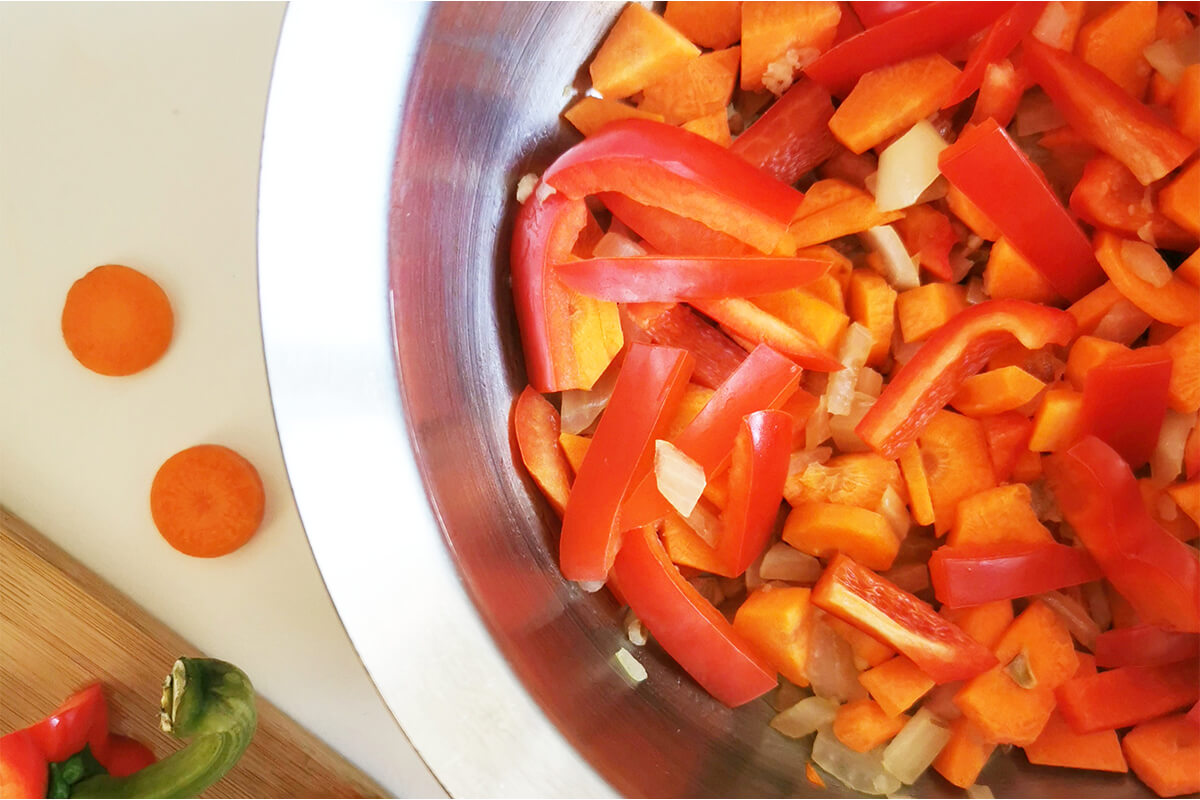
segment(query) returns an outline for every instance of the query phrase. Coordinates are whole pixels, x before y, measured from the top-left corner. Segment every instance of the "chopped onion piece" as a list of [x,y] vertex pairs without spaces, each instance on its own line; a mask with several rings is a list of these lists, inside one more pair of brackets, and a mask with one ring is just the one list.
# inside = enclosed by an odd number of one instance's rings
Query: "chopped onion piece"
[[1156,237],[1154,235],[1154,225],[1153,221],[1147,221],[1137,229],[1136,233],[1139,239],[1152,247],[1157,247]]
[[1062,522],[1063,518],[1055,496],[1044,480],[1038,479],[1028,484],[1031,493],[1032,507],[1038,519],[1042,521]]
[[788,475],[802,474],[811,464],[822,464],[832,456],[832,448],[824,446],[792,452],[790,457]]
[[951,737],[951,732],[948,726],[922,706],[883,751],[882,762],[884,768],[903,783],[911,786],[932,763]]
[[1063,127],[1067,121],[1044,92],[1036,91],[1025,92],[1015,115],[1015,132],[1018,137],[1024,137],[1057,129]]
[[1027,690],[1036,688],[1037,680],[1031,669],[1028,657],[1025,651],[1020,651],[1004,668],[1004,672],[1020,687]]
[[829,423],[832,436],[835,446],[843,453],[870,451],[870,447],[860,439],[855,429],[877,398],[856,391],[853,397],[851,411],[846,415],[831,417]]
[[576,389],[564,390],[561,395],[561,414],[560,427],[563,432],[577,435],[582,433],[590,427],[607,405],[611,397],[620,369],[619,358],[614,360],[589,390]]
[[1160,494],[1157,500],[1157,516],[1164,521],[1171,522],[1178,518],[1179,507],[1171,496],[1165,492]]
[[1057,43],[1062,40],[1064,31],[1071,22],[1071,16],[1064,3],[1059,0],[1052,0],[1046,4],[1045,9],[1036,22],[1032,32],[1033,37],[1050,47],[1058,47]]
[[691,514],[683,518],[685,523],[710,546],[715,546],[719,538],[723,523],[718,514],[711,510],[705,502],[697,502]]
[[994,800],[995,796],[992,791],[988,786],[980,784],[975,784],[965,789],[966,796],[972,800]]
[[743,576],[747,592],[753,592],[762,586],[764,582],[759,572],[765,553],[760,553],[758,557],[748,566]]
[[917,205],[929,203],[943,198],[948,194],[950,186],[949,182],[944,176],[939,175],[921,194],[913,205]]
[[595,593],[605,586],[605,581],[578,581],[577,584],[582,590],[588,593]]
[[826,395],[822,394],[819,398],[817,407],[813,411],[806,424],[805,437],[805,449],[811,451],[828,441],[832,434],[830,426],[830,416],[826,405],[827,401]]
[[898,232],[890,225],[881,225],[869,229],[859,235],[865,246],[879,254],[884,268],[883,276],[893,288],[902,291],[915,288],[920,285],[917,261],[908,253]]
[[1076,640],[1088,650],[1093,650],[1097,638],[1101,632],[1099,626],[1084,607],[1073,598],[1060,591],[1045,592],[1039,596],[1059,617]]
[[1112,624],[1112,613],[1107,594],[1101,582],[1096,581],[1082,585],[1082,590],[1089,616],[1093,619],[1101,630],[1107,630]]
[[1143,50],[1143,55],[1153,68],[1163,75],[1166,80],[1175,85],[1179,83],[1185,69],[1192,64],[1200,63],[1200,27],[1173,42],[1161,39],[1150,44]]
[[812,750],[812,760],[824,770],[854,791],[875,795],[886,795],[901,789],[901,782],[884,768],[882,746],[865,753],[855,752],[838,741],[829,728],[817,731]]
[[555,188],[551,185],[545,182],[541,182],[537,186],[534,193],[536,198],[539,202],[544,202],[545,200],[556,192]]
[[703,575],[689,579],[689,581],[695,590],[709,602],[714,606],[719,606],[725,599],[719,581],[714,576]]
[[[811,692],[792,683],[785,678],[780,678],[780,683],[772,699],[772,705],[777,712],[781,712],[791,708],[806,698],[812,697]],[[821,724],[828,724],[826,721]]]
[[1171,281],[1174,273],[1156,249],[1143,241],[1124,240],[1121,245],[1121,256],[1126,265],[1141,279],[1157,288],[1161,288]]
[[1145,327],[1153,321],[1151,317],[1128,300],[1122,297],[1118,300],[1100,320],[1093,331],[1092,336],[1119,342],[1127,332],[1134,328],[1134,321],[1142,321]]
[[769,723],[772,728],[791,738],[801,738],[809,735],[824,727],[831,725],[836,715],[838,704],[830,699],[811,696],[803,699],[776,715]]
[[864,187],[866,190],[874,196],[875,195],[878,181],[878,170],[869,174],[863,179]]
[[869,367],[865,367],[860,370],[855,388],[857,392],[869,395],[878,398],[882,391],[883,385],[883,377],[881,373]]
[[967,285],[966,300],[968,304],[974,305],[986,301],[989,297],[984,287],[983,281],[980,277],[976,276],[970,279]]
[[895,361],[897,365],[902,366],[913,358],[923,345],[923,342],[903,342],[899,341],[893,344],[892,353]]
[[527,173],[520,178],[517,184],[516,191],[516,198],[518,202],[523,205],[534,192],[540,179],[538,175],[533,173]]
[[692,514],[706,486],[706,479],[703,467],[673,444],[659,438],[655,443],[654,471],[659,492],[683,518],[687,518]]
[[907,534],[911,524],[911,520],[903,499],[893,486],[888,485],[883,492],[876,511],[886,519],[898,537],[902,540]]
[[811,584],[816,582],[822,573],[823,568],[817,558],[799,551],[784,542],[778,542],[765,552],[759,571],[762,580],[777,580],[792,583]]
[[648,641],[649,637],[648,632],[644,625],[630,608],[625,615],[624,624],[626,636],[630,643],[636,646],[644,646]]
[[880,211],[891,211],[909,207],[915,203],[940,174],[938,167],[938,154],[948,146],[929,120],[921,120],[887,147],[879,156],[875,194],[876,204]]
[[859,371],[865,365],[874,341],[873,334],[864,326],[856,322],[848,327],[843,336],[839,348],[838,357],[844,368],[831,374],[828,381],[826,392],[826,408],[832,416],[843,416],[850,413]]
[[927,566],[923,563],[911,563],[894,567],[889,571],[882,573],[882,576],[903,590],[913,594],[918,593],[930,587],[930,580]]
[[746,584],[743,576],[739,576],[733,578],[718,576],[718,579],[722,593],[726,599],[738,597],[746,593]]
[[815,619],[812,625],[805,671],[815,695],[843,702],[866,697],[866,691],[858,679],[858,671],[855,664],[853,651],[850,644],[821,619]]
[[644,667],[631,653],[624,648],[620,648],[614,655],[614,661],[623,674],[633,685],[637,685],[647,678],[647,672]]
[[1152,483],[1159,488],[1163,488],[1179,477],[1183,470],[1183,460],[1187,437],[1197,423],[1197,413],[1182,414],[1172,409],[1167,409],[1161,428],[1158,441],[1150,460],[1150,475]]
[[593,249],[593,256],[600,258],[618,258],[643,256],[648,253],[645,247],[625,235],[610,230],[602,236]]

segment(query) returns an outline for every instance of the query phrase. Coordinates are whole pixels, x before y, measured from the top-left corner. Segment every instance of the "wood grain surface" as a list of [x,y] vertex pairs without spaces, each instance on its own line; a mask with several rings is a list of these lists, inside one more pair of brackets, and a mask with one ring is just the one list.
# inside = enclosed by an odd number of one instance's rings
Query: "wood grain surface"
[[[110,709],[112,730],[145,741],[161,758],[182,745],[158,729],[158,704],[162,680],[178,656],[201,654],[192,646],[18,518],[0,506],[0,733],[23,727],[45,716],[72,692],[97,679],[103,682]],[[382,797],[383,790],[314,736],[262,698],[258,701],[258,730],[238,765],[204,795],[208,797]]]

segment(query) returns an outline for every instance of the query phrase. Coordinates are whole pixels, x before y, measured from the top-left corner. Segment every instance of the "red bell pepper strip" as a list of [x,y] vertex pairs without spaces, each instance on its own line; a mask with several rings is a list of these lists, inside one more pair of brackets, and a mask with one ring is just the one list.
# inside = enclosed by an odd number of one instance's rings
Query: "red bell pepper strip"
[[747,357],[746,351],[686,306],[677,304],[662,307],[657,304],[629,304],[624,307],[625,311],[655,344],[687,350],[695,357],[695,365],[692,380],[698,384],[711,389],[719,387]]
[[573,200],[603,192],[618,192],[644,204],[658,207],[721,231],[765,253],[772,252],[786,233],[786,228],[804,196],[791,187],[775,180],[705,137],[662,123],[637,118],[612,122],[559,157],[544,173],[544,181]]
[[1197,702],[1187,714],[1187,719],[1195,725],[1200,726],[1200,702]]
[[776,672],[759,657],[718,610],[685,580],[668,556],[651,527],[627,531],[613,571],[631,608],[659,644],[704,688],[719,701],[731,707],[740,706],[776,687]]
[[27,728],[0,737],[0,798],[43,798],[47,795],[48,777],[48,762]]
[[28,729],[31,736],[49,762],[64,761],[90,744],[94,750],[101,746],[108,735],[108,711],[100,683],[94,683],[68,697],[54,712]]
[[977,304],[957,314],[930,337],[911,360],[902,367],[855,429],[862,440],[887,458],[896,458],[905,447],[914,441],[933,415],[945,406],[967,377],[979,371],[996,351],[1016,339],[1028,349],[1037,349],[1051,343],[1067,344],[1076,330],[1076,320],[1066,312],[1029,302],[1014,300],[994,300]]
[[616,302],[670,302],[752,296],[790,289],[812,282],[828,272],[829,262],[810,258],[780,257],[741,257],[640,256],[623,258],[595,258],[562,263],[556,267],[557,276],[567,285],[584,295]]
[[[673,442],[678,449],[700,465],[708,478],[715,476],[727,463],[745,417],[757,411],[780,408],[797,390],[802,372],[794,363],[765,345],[759,345],[716,391],[697,415]],[[621,512],[621,529],[627,530],[653,523],[671,511],[671,507],[658,491],[653,475],[648,475],[623,504]]]
[[1168,390],[1173,362],[1168,352],[1161,345],[1136,349],[1091,368],[1085,376],[1080,424],[1081,431],[1095,435],[1113,448],[1135,469],[1147,463],[1155,450],[1168,403]]
[[1011,3],[931,2],[883,21],[828,50],[806,68],[805,73],[836,96],[845,97],[862,75],[878,68],[937,51],[966,38],[992,23],[1010,7]]
[[654,442],[665,431],[686,387],[692,368],[692,356],[678,349],[636,344],[630,348],[617,379],[613,393],[574,481],[563,519],[560,543],[560,561],[562,573],[567,580],[604,583],[620,543],[618,512],[626,493],[651,470]]
[[972,51],[957,83],[942,107],[948,108],[961,102],[980,88],[988,65],[1006,58],[1025,36],[1029,34],[1044,10],[1046,2],[1019,2],[1014,4],[992,24],[984,38]]
[[960,136],[958,140],[939,154],[939,168],[949,181],[977,206],[984,215],[996,225],[1004,237],[1065,297],[1073,301],[1100,285],[1105,278],[1088,239],[1061,203],[1038,169],[995,120],[989,119]]
[[1144,624],[1126,628],[1115,628],[1101,633],[1097,638],[1093,649],[1097,666],[1107,668],[1131,666],[1157,666],[1170,664],[1190,658],[1194,660],[1200,658],[1200,634],[1179,632]]
[[134,739],[112,733],[101,748],[93,753],[98,761],[112,777],[126,777],[158,761],[152,751],[144,744]]
[[994,601],[1015,599],[1098,580],[1103,574],[1086,550],[1055,543],[1020,547],[940,547],[932,553],[928,565],[931,581],[938,601],[949,607],[975,606]]
[[1132,471],[1116,451],[1096,437],[1090,435],[1067,450],[1045,457],[1044,468],[1049,485],[1065,518],[1111,582],[1144,622],[1187,632],[1200,632],[1200,561],[1195,552],[1160,526],[1148,513]]
[[1195,703],[1200,695],[1200,662],[1191,659],[1169,665],[1145,667],[1141,666],[1122,667],[1094,674],[1076,677],[1061,685],[1056,691],[1057,707],[1075,733],[1083,734],[1132,726]]
[[855,1],[849,3],[854,13],[864,26],[868,28],[876,26],[923,6],[930,5],[926,2],[909,0],[883,0],[879,2],[867,2]]
[[796,329],[744,298],[726,298],[713,300],[692,300],[690,305],[731,332],[735,336],[751,342],[767,344],[788,357],[800,366],[814,371],[831,372],[840,370],[843,366],[834,355],[824,349],[807,334]]
[[784,183],[791,184],[833,155],[838,145],[827,125],[834,111],[829,92],[811,80],[801,77],[729,146],[729,151]]
[[991,668],[998,662],[990,650],[970,637],[958,627],[938,614],[927,604],[839,552],[827,567],[812,591],[811,601],[822,609],[885,642],[913,661],[923,671],[938,684],[970,678]]
[[1196,149],[1196,144],[1176,130],[1099,70],[1070,53],[1046,45],[1029,36],[1024,43],[1024,65],[1074,130],[1085,139],[1127,166],[1144,186],[1165,176],[1185,161]]
[[1148,226],[1149,238],[1157,248],[1193,253],[1197,246],[1197,236],[1186,231],[1159,211],[1157,201],[1157,185],[1149,193],[1125,166],[1111,157],[1102,154],[1087,163],[1079,180],[1070,196],[1069,205],[1071,210],[1090,225],[1123,234],[1129,238],[1134,238]]
[[774,410],[757,411],[745,417],[734,442],[729,469],[729,499],[722,515],[723,524],[715,546],[718,556],[730,569],[732,576],[741,575],[766,546],[778,515],[789,467],[792,439],[792,417],[787,412]]
[[602,192],[597,196],[616,218],[636,233],[655,251],[662,254],[682,255],[737,256],[749,255],[757,252],[751,247],[728,235],[712,229],[700,223],[654,206],[639,203],[617,192]]

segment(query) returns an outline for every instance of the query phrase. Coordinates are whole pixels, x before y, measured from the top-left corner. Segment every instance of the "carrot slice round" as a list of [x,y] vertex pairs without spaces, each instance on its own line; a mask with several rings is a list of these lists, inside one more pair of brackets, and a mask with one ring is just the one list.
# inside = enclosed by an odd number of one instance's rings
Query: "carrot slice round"
[[68,291],[61,318],[61,329],[67,347],[83,366],[102,375],[123,376],[139,372],[156,362],[167,350],[173,334],[173,313],[166,294],[154,281],[139,271],[120,265],[106,265],[97,267],[75,282]]
[[151,513],[158,531],[170,545],[184,554],[199,557],[216,557],[230,553],[245,544],[260,526],[264,516],[265,494],[259,474],[251,463],[233,450],[219,445],[203,444],[186,449],[172,456],[160,467],[152,483],[150,494]]

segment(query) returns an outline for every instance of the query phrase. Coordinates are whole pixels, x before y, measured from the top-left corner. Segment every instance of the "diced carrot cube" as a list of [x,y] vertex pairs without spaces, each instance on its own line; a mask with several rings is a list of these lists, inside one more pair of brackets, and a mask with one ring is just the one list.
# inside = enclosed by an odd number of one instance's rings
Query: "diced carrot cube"
[[1200,161],[1194,160],[1159,192],[1159,208],[1164,215],[1184,229],[1196,235],[1200,235]]
[[[1161,526],[1178,540],[1186,542],[1196,538],[1198,532],[1197,525],[1181,506],[1173,493],[1169,493],[1169,489],[1174,489],[1182,484],[1174,484],[1164,488],[1149,477],[1137,480],[1143,503],[1151,517]],[[1170,519],[1163,515],[1165,510]],[[1187,493],[1181,495],[1187,500]]]
[[951,738],[939,753],[932,765],[935,770],[951,783],[961,788],[966,789],[974,784],[996,748],[997,744],[985,740],[982,732],[967,717],[963,716],[951,721]]
[[1035,741],[1024,747],[1027,759],[1034,764],[1121,773],[1128,772],[1128,766],[1115,730],[1111,730],[1082,734],[1076,734],[1059,712],[1055,710]]
[[1184,513],[1200,526],[1200,479],[1177,483],[1168,487],[1166,491]]
[[672,512],[663,519],[661,530],[661,536],[663,544],[671,561],[679,566],[696,568],[701,571],[720,575],[730,571],[711,546],[686,524],[684,520]]
[[1171,101],[1174,123],[1177,129],[1192,141],[1200,141],[1200,64],[1191,64],[1185,68]]
[[1061,299],[1046,278],[1012,247],[1006,238],[1001,237],[993,244],[983,276],[985,292],[993,299],[1016,299],[1045,304],[1055,304]]
[[664,14],[665,20],[698,46],[713,49],[725,48],[737,41],[741,35],[741,2],[728,2],[716,0],[701,2],[690,0],[668,0]]
[[1065,376],[1075,389],[1082,391],[1085,376],[1092,369],[1104,363],[1116,355],[1129,352],[1129,348],[1117,343],[1091,336],[1084,335],[1079,337],[1072,345],[1068,357]]
[[985,433],[979,421],[945,410],[936,413],[917,439],[929,484],[935,520],[935,530],[940,534],[953,528],[959,501],[996,484]]
[[600,47],[589,68],[593,87],[606,98],[621,99],[632,95],[672,74],[700,55],[700,50],[662,18],[638,3],[630,2],[624,9]]
[[949,546],[967,546],[1012,543],[1051,543],[1055,540],[1049,531],[1038,519],[1032,507],[1032,496],[1029,487],[1023,484],[1009,484],[985,490],[962,500],[959,504],[955,525],[947,539]]
[[685,389],[684,395],[668,428],[664,438],[671,441],[682,432],[691,422],[713,396],[715,390],[690,382]]
[[895,321],[895,308],[897,293],[882,276],[870,269],[856,269],[850,274],[849,297],[849,310],[851,319],[869,329],[874,339],[867,362],[868,366],[877,367],[885,364],[889,353]]
[[832,45],[842,13],[840,5],[835,2],[749,2],[742,3],[741,30],[742,58],[741,88],[749,92],[769,88],[778,96],[790,85],[795,74]]
[[903,727],[908,720],[907,715],[890,716],[872,699],[860,699],[839,706],[832,728],[835,737],[850,749],[860,753],[868,752],[894,737]]
[[904,211],[879,212],[872,195],[863,190],[837,179],[824,179],[813,184],[806,193],[789,228],[789,232],[797,248],[823,243],[900,219]]
[[732,141],[726,111],[722,108],[708,115],[696,118],[684,123],[681,127],[686,130],[704,137],[723,147],[728,147]]
[[884,493],[889,486],[898,491],[902,490],[900,471],[896,463],[874,453],[851,453],[837,456],[822,464],[811,464],[802,472],[789,475],[785,485],[784,496],[793,507],[808,502],[834,503],[855,506],[873,511],[878,507]]
[[934,680],[924,673],[910,660],[903,656],[896,656],[875,666],[859,675],[859,680],[887,715],[894,717],[898,716],[910,708],[934,686]]
[[994,649],[1014,619],[1012,604],[1011,600],[999,600],[976,606],[959,608],[944,608],[941,613],[971,637],[990,649]]
[[1122,747],[1129,764],[1137,776],[1161,797],[1169,797],[1194,793],[1200,790],[1200,728],[1184,714],[1175,714],[1137,725],[1123,738]]
[[843,334],[849,324],[849,317],[838,309],[800,289],[791,289],[750,298],[756,305],[813,339],[823,349],[835,352]]
[[1035,398],[1038,393],[1045,387],[1045,383],[1018,366],[1008,366],[967,377],[949,404],[964,414],[977,418],[1001,413],[1019,408]]
[[564,117],[585,136],[591,136],[609,122],[624,119],[647,119],[662,122],[663,118],[658,114],[650,113],[618,100],[586,96],[563,113]]
[[845,621],[827,615],[824,620],[839,636],[850,644],[856,666],[861,670],[874,667],[896,656],[896,651],[888,645]]
[[1047,390],[1034,417],[1034,429],[1029,445],[1029,449],[1036,452],[1055,452],[1071,445],[1078,439],[1081,421],[1082,401],[1082,393],[1068,389],[1052,389]]
[[804,587],[787,587],[765,586],[750,594],[738,609],[733,622],[734,629],[749,641],[764,658],[787,679],[798,686],[808,686],[808,678],[805,671],[812,621],[812,609],[809,589]]
[[877,512],[853,506],[819,502],[797,505],[788,515],[782,533],[783,540],[802,552],[822,558],[830,558],[838,552],[844,553],[867,568],[882,571],[890,568],[899,550],[900,540],[888,521]]
[[644,89],[638,107],[643,111],[661,115],[668,124],[676,125],[718,112],[725,112],[735,88],[740,51],[736,46],[726,49],[707,53],[687,62],[684,66]]
[[1001,238],[1000,230],[968,197],[951,184],[948,190],[946,197],[947,206],[954,215],[977,235],[986,240],[996,242]]
[[955,284],[937,282],[923,285],[900,293],[897,298],[896,310],[902,337],[906,343],[922,341],[967,307],[965,287]]
[[564,432],[559,434],[559,445],[565,455],[573,473],[577,474],[585,456],[591,439],[587,437]]
[[1097,68],[1139,101],[1144,97],[1152,68],[1143,55],[1143,50],[1156,39],[1158,16],[1156,3],[1135,1],[1116,4],[1082,26],[1079,32],[1075,46],[1077,54],[1086,62]]

